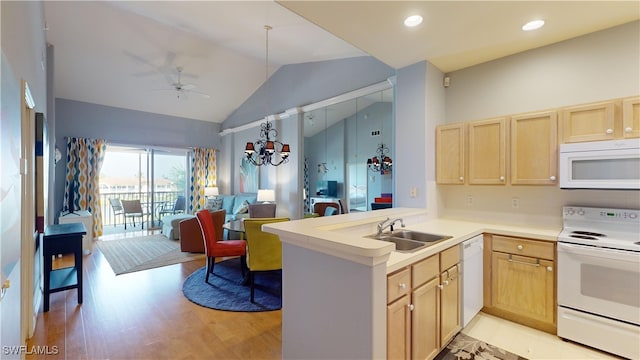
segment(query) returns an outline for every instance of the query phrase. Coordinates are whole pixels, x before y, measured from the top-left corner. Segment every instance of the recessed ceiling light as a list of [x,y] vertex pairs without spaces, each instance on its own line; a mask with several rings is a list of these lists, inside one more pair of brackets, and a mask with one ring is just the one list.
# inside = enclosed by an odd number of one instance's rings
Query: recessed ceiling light
[[414,27],[422,23],[423,19],[422,16],[418,15],[414,15],[407,17],[404,21],[404,25],[408,27]]
[[522,26],[522,30],[525,31],[530,31],[538,29],[545,25],[545,21],[543,20],[535,20],[531,21]]

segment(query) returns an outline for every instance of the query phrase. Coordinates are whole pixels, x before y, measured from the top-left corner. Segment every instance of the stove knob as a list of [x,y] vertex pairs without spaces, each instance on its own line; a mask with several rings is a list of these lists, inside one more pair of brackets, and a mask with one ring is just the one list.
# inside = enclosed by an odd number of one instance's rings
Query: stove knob
[[578,209],[578,215],[583,216],[585,214],[584,210],[580,209],[579,211]]
[[574,216],[575,211],[571,208],[570,207],[567,211],[567,214],[572,216],[573,214]]
[[629,213],[629,218],[632,219],[636,219],[638,217],[637,213]]

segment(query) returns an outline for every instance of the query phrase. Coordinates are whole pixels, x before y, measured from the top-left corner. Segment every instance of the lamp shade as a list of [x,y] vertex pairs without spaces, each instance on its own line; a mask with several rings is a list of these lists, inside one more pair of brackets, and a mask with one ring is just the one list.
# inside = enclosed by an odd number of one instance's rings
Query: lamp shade
[[205,190],[205,196],[208,197],[215,196],[219,195],[219,191],[217,187],[206,187]]
[[259,202],[274,202],[275,200],[275,191],[271,189],[259,189],[257,195],[257,199],[255,199]]

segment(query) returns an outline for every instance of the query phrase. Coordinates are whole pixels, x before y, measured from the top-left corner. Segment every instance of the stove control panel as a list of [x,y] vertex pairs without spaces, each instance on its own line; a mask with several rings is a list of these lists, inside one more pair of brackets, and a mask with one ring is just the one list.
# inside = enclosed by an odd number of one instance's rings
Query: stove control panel
[[565,206],[563,209],[563,219],[586,220],[620,222],[640,222],[640,210],[626,209],[598,208],[585,207]]

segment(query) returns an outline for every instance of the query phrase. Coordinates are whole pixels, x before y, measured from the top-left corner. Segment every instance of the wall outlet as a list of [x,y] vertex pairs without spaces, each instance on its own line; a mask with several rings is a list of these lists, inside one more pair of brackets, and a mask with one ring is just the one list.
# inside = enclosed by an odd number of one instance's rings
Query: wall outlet
[[515,197],[513,197],[512,200],[512,208],[516,209],[519,208],[519,198]]
[[466,203],[468,206],[472,206],[473,204],[473,196],[469,195],[466,198]]

